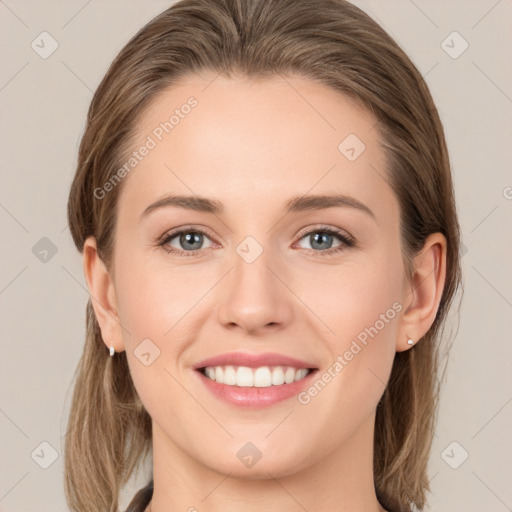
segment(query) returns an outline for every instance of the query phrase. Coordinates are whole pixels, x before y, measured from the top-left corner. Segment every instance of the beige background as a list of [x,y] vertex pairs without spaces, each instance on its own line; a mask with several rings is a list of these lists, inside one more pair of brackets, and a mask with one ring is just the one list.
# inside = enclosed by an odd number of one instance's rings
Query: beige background
[[[66,220],[66,202],[86,113],[93,92],[117,52],[142,25],[170,5],[170,1],[0,0],[0,30],[2,61],[0,72],[1,154],[0,224],[2,231],[2,264],[0,268],[1,358],[0,424],[1,434],[0,511],[17,512],[66,510],[63,491],[63,446],[73,373],[83,345],[85,305],[88,297],[79,255],[72,244]],[[511,468],[512,381],[511,360],[512,274],[511,270],[512,158],[512,76],[509,57],[512,46],[512,0],[432,0],[359,0],[355,3],[381,23],[406,51],[427,80],[443,120],[453,166],[458,208],[467,252],[463,258],[465,285],[459,330],[453,327],[455,337],[429,469],[432,482],[431,511],[500,512],[512,509]],[[44,60],[30,45],[45,30],[58,42],[58,49]],[[456,30],[470,46],[456,59],[445,52],[447,43],[452,53],[462,49],[463,40],[450,34]],[[129,497],[144,480],[143,475],[126,492]]]

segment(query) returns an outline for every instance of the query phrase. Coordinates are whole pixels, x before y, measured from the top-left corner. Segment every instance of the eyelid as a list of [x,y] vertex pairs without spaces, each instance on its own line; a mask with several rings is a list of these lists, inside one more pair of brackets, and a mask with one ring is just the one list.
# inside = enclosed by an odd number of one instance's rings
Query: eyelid
[[[187,231],[192,232],[196,232],[207,235],[210,238],[215,239],[215,235],[207,228],[201,225],[185,225],[167,231],[161,236],[157,238],[157,243],[161,243],[168,239]],[[192,252],[191,250],[187,252]]]
[[336,227],[323,224],[319,224],[321,225],[316,225],[305,228],[299,232],[296,236],[300,241],[304,236],[316,231],[321,232],[325,231],[326,232],[330,232],[342,237],[346,239],[346,240],[355,244],[355,239],[346,231]]

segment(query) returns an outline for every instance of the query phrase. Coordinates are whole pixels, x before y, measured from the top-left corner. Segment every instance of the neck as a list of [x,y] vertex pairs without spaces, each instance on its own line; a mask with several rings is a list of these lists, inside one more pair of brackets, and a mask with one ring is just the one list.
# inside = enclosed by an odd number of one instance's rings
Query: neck
[[[175,510],[184,510],[192,512],[239,512],[241,502],[245,512],[259,512],[262,508],[269,512],[316,510],[314,512],[385,512],[378,502],[375,492],[373,470],[373,440],[375,415],[373,413],[351,437],[325,454],[309,454],[305,459],[298,454],[296,466],[279,465],[279,453],[275,451],[267,457],[263,457],[248,471],[242,465],[226,462],[223,469],[221,459],[203,457],[201,453],[186,453],[153,422],[153,465],[154,488],[151,506],[147,510],[151,512],[161,512]],[[245,440],[231,440],[234,453],[245,444]],[[212,446],[212,452],[219,448]],[[220,450],[220,456],[226,452]]]

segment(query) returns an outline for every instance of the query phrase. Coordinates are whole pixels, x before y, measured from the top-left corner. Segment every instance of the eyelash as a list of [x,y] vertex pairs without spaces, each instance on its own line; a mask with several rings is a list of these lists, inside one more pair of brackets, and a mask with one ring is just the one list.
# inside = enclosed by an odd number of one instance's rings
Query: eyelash
[[[330,235],[335,235],[342,244],[334,248],[321,251],[312,249],[306,249],[312,251],[322,257],[333,255],[356,245],[355,240],[340,230],[326,225],[323,225],[299,234],[298,239],[300,241],[306,236],[315,233],[326,233]],[[190,251],[183,251],[167,246],[170,241],[176,237],[184,233],[193,233],[205,235],[210,238],[213,238],[205,229],[189,226],[170,233],[166,233],[159,239],[158,244],[169,254],[174,254],[179,257],[187,257],[196,255],[203,250],[201,249]]]

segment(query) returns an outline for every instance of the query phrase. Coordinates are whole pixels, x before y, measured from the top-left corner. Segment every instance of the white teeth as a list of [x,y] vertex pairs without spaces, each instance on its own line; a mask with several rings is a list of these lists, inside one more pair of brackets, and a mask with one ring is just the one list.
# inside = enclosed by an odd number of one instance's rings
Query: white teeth
[[280,385],[284,384],[285,380],[284,377],[284,373],[282,367],[275,367],[272,373],[272,385]]
[[[243,387],[251,387],[254,385],[253,382],[254,381],[253,374],[251,369],[247,367],[238,367],[237,371],[236,376],[237,385]],[[225,382],[216,379],[218,382],[223,383]]]
[[237,382],[237,374],[235,368],[232,366],[226,366],[224,372],[223,381],[225,384],[234,386]]
[[289,384],[290,383],[294,382],[296,374],[295,369],[288,367],[284,375],[285,383]]
[[272,385],[272,375],[270,369],[267,367],[261,367],[256,369],[254,373],[254,387],[268,387]]
[[275,385],[289,384],[302,379],[311,372],[307,369],[296,369],[292,367],[285,367],[279,366],[270,368],[268,366],[256,368],[227,366],[219,366],[215,367],[209,367],[205,368],[204,373],[207,377],[219,383],[232,386],[247,387],[268,387]]

